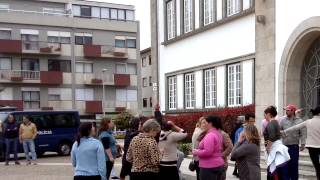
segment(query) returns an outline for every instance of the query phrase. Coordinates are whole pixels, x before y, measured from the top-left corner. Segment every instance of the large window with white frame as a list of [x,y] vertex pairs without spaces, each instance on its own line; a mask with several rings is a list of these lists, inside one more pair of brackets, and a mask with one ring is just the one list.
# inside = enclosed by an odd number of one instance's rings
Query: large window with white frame
[[167,26],[167,39],[169,40],[174,38],[175,36],[175,26],[176,24],[175,19],[176,21],[175,16],[175,8],[174,4],[175,0],[171,0],[171,1],[166,2],[166,10]]
[[94,100],[94,90],[92,89],[86,88],[88,89],[76,89],[75,93],[76,97],[76,101],[90,101]]
[[203,6],[204,10],[203,8],[204,25],[207,25],[214,22],[215,18],[215,1],[217,0],[203,0]]
[[241,101],[242,97],[241,92],[241,67],[240,63],[238,63],[236,64],[228,65],[228,106],[237,106],[241,105],[242,102]]
[[184,33],[187,33],[192,31],[193,29],[193,0],[183,0],[184,6],[183,10],[184,14]]
[[193,109],[195,106],[195,77],[194,73],[188,73],[190,74],[185,74],[185,104],[185,108],[188,109]]
[[0,70],[10,70],[12,67],[11,62],[11,58],[5,57],[0,57]]
[[216,93],[216,72],[214,68],[210,69],[208,69],[204,71],[204,78],[205,102],[205,107],[207,108],[211,108],[216,107],[216,98],[217,100]]
[[169,77],[168,80],[168,106],[170,110],[178,108],[177,107],[177,80],[176,76],[172,76],[174,77]]
[[227,0],[227,16],[231,16],[240,12],[240,1],[242,0]]

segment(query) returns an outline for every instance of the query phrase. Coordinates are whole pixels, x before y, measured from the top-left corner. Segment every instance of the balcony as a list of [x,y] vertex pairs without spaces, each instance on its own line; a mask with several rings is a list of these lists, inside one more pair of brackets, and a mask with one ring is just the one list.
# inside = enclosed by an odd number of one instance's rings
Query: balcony
[[100,75],[89,74],[85,74],[84,77],[84,83],[81,84],[92,85],[103,85],[101,84],[113,86],[114,84],[114,75],[112,74],[104,74],[104,76]]
[[23,109],[23,101],[21,100],[0,100],[0,106],[9,106],[16,107],[18,111],[22,111]]
[[63,72],[55,71],[41,71],[40,74],[40,80],[41,84],[52,85],[58,85],[63,84]]
[[127,59],[128,57],[128,49],[126,48],[121,48],[112,46],[102,45],[93,45],[87,44],[83,46],[83,48],[84,56],[88,58],[104,58],[123,59]]
[[102,113],[102,101],[86,101],[85,104],[85,112],[90,114],[93,113],[91,114],[98,113]]
[[49,55],[57,56],[61,55],[62,50],[61,49],[61,43],[54,43],[39,41],[22,41],[22,53],[25,54],[32,54]]
[[117,86],[130,86],[130,75],[128,74],[114,74],[114,85]]
[[5,83],[3,82],[14,83],[40,83],[40,71],[36,71],[20,70],[0,70],[0,82]]
[[7,54],[21,54],[22,50],[22,44],[21,40],[14,40],[4,39],[0,39],[0,53]]

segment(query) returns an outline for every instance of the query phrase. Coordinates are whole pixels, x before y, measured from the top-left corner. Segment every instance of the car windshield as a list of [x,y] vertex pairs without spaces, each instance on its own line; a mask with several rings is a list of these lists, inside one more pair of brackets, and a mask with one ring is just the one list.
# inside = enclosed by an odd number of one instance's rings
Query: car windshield
[[3,122],[7,119],[8,113],[0,113],[0,122]]

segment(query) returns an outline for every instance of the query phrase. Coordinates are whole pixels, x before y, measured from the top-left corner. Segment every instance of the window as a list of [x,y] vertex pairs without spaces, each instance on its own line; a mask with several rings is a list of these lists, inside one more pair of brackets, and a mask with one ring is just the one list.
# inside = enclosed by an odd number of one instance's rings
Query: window
[[12,66],[11,65],[11,59],[9,58],[0,57],[0,70],[10,70]]
[[60,94],[49,94],[48,96],[48,100],[51,101],[60,101],[61,99]]
[[70,32],[64,32],[52,31],[48,31],[47,34],[48,36],[47,41],[50,43],[59,43],[70,44],[71,40],[71,36]]
[[126,64],[122,64],[118,63],[120,64],[116,64],[116,73],[119,74],[126,74],[127,70],[126,72]]
[[118,9],[118,20],[125,20],[125,10],[121,9]]
[[147,98],[143,98],[143,108],[146,108],[148,103],[147,102]]
[[191,0],[184,0],[184,33],[188,33],[188,32],[192,31],[193,27],[193,1]]
[[109,8],[101,8],[101,18],[105,19],[109,19],[110,17],[110,13],[109,15],[110,11],[109,13]]
[[147,78],[143,78],[143,87],[147,87]]
[[43,8],[43,13],[47,15],[64,16],[63,15],[65,14],[65,10],[61,8]]
[[227,0],[227,16],[231,16],[235,14],[240,12],[240,0]]
[[71,114],[62,113],[64,114],[54,114],[46,116],[49,120],[50,119],[53,124],[55,128],[66,128],[75,127],[77,122],[75,117],[74,114],[70,113]]
[[126,10],[126,20],[130,21],[134,21],[134,11],[130,10]]
[[169,77],[168,80],[168,90],[169,90],[168,94],[169,94],[168,98],[169,102],[168,101],[169,107],[169,109],[176,109],[177,92],[177,81],[176,76],[172,77]]
[[48,88],[48,97],[49,101],[68,101],[72,100],[72,89],[70,88]]
[[142,67],[145,67],[146,65],[146,57],[143,57],[142,60]]
[[151,108],[152,106],[152,97],[149,98],[149,104]]
[[21,34],[21,40],[23,41],[22,46],[23,49],[26,50],[39,50],[39,45],[38,38],[39,40],[38,34]]
[[127,90],[127,101],[129,102],[133,102],[137,101],[137,90]]
[[110,9],[111,20],[112,19],[117,20],[118,18],[118,14],[117,9]]
[[137,65],[132,63],[128,63],[127,66],[127,74],[129,74],[136,75],[137,73]]
[[73,4],[72,9],[73,16],[81,16],[81,10],[80,6],[76,5],[74,5]]
[[71,61],[67,60],[48,60],[48,71],[52,71],[67,72],[71,72]]
[[94,90],[92,89],[76,89],[76,100],[79,101],[90,101],[94,100]]
[[96,18],[100,18],[100,7],[92,7],[92,17]]
[[92,44],[92,34],[88,33],[75,33],[75,44],[80,45],[88,44]]
[[241,69],[240,64],[235,64],[233,65],[229,65],[228,68],[228,105],[230,106],[234,106],[241,105]]
[[125,43],[126,45],[125,40],[119,39],[115,39],[115,47],[124,48],[125,48]]
[[91,7],[89,6],[81,6],[80,9],[80,15],[83,17],[91,17]]
[[204,83],[205,89],[205,107],[207,108],[216,107],[216,78],[215,69],[209,69],[204,71],[205,77],[204,76],[205,85]]
[[149,76],[149,86],[152,86],[152,76]]
[[126,40],[127,44],[127,48],[136,48],[136,39],[128,39]]
[[194,108],[195,106],[195,96],[194,75],[195,74],[191,73],[189,74],[185,74],[185,106],[187,109],[190,108]]
[[152,60],[151,55],[147,56],[149,57],[149,65],[152,65]]
[[26,109],[40,109],[40,92],[38,91],[22,91],[22,96],[25,110]]
[[93,73],[93,65],[94,64],[90,63],[77,62],[76,65],[76,73]]
[[31,71],[38,71],[40,70],[39,65],[39,60],[37,59],[22,59],[22,70]]
[[0,30],[0,39],[11,39],[11,30]]
[[137,100],[137,90],[132,90],[120,89],[116,89],[116,100],[120,102],[136,102]]
[[215,8],[214,4],[215,0],[204,0],[204,25],[207,25],[213,22],[214,22],[214,8],[215,10],[214,6]]
[[175,11],[174,0],[170,0],[172,1],[168,1],[166,5],[167,25],[167,39],[169,40],[174,38],[175,36]]

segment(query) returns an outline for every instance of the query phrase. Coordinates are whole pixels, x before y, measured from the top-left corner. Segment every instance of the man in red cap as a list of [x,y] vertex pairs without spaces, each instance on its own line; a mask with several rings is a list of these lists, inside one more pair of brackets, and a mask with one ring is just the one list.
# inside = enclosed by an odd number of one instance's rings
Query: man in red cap
[[[290,167],[289,175],[289,179],[292,180],[298,180],[299,174],[298,176],[299,152],[299,144],[301,144],[300,151],[304,150],[305,146],[306,138],[306,128],[294,131],[293,131],[285,137],[283,137],[283,144],[287,146],[290,156],[291,160],[289,162],[289,169]],[[301,123],[304,121],[298,117],[297,118],[295,112],[296,114],[297,109],[295,105],[291,104],[288,104],[284,109],[286,112],[286,116],[281,120],[280,125],[281,130],[284,130],[291,127]]]

